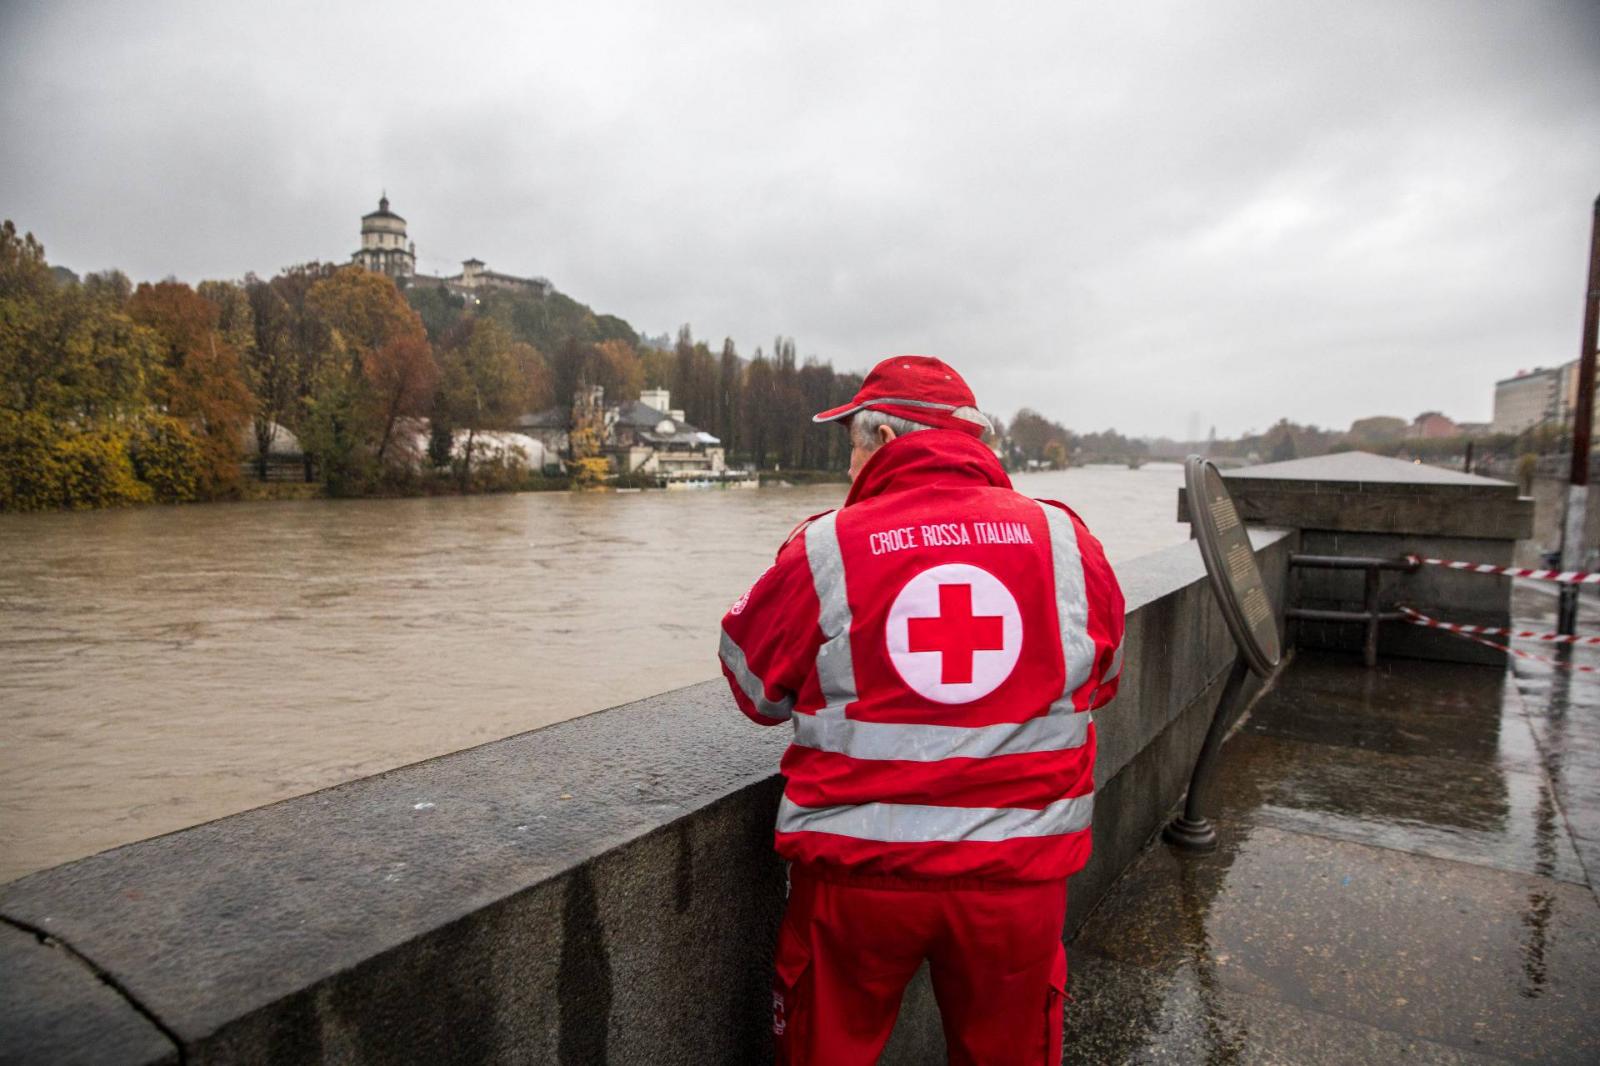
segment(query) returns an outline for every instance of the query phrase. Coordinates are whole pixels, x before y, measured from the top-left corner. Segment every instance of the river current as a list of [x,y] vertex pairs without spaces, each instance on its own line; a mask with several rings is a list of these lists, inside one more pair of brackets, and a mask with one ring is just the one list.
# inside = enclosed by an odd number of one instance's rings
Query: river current
[[[723,611],[762,570],[796,521],[841,502],[844,485],[717,492],[547,493],[459,498],[258,503],[0,517],[0,881],[105,849],[716,676],[716,630]],[[1020,475],[1018,490],[1070,503],[1103,542],[1114,565],[1188,537],[1174,518],[1181,467],[1154,463],[1138,471],[1107,467]]]

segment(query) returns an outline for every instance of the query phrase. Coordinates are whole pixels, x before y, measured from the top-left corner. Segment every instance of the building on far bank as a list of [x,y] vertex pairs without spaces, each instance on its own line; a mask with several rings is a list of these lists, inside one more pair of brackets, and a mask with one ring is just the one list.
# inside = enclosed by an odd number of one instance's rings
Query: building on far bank
[[1407,430],[1406,435],[1407,439],[1437,439],[1454,437],[1460,435],[1461,430],[1455,422],[1440,412],[1430,411],[1418,415]]
[[380,198],[378,210],[363,216],[361,222],[361,247],[351,258],[355,264],[391,277],[402,287],[424,285],[437,286],[474,301],[490,290],[529,291],[544,294],[551,290],[551,283],[545,278],[525,278],[489,270],[484,262],[476,258],[464,260],[460,274],[448,276],[436,276],[416,273],[416,244],[408,239],[405,219],[391,211],[386,192]]
[[415,272],[415,245],[407,239],[406,219],[389,210],[389,201],[385,192],[380,198],[378,209],[363,216],[361,222],[361,248],[351,256],[353,262],[372,271],[385,274],[401,284]]
[[1519,434],[1546,422],[1560,422],[1570,376],[1575,383],[1575,371],[1569,375],[1566,368],[1545,368],[1539,367],[1496,382],[1491,427],[1495,434]]
[[[599,408],[601,425],[600,455],[606,458],[613,474],[653,475],[666,485],[678,482],[727,480],[738,472],[727,471],[724,446],[718,438],[684,421],[684,411],[670,408],[670,391],[663,389],[644,390],[639,401],[606,406],[601,388],[595,385],[586,399],[591,409]],[[541,441],[549,455],[569,453],[575,414],[571,408],[554,407],[521,416],[517,421],[517,430]]]
[[544,295],[552,290],[551,282],[543,278],[524,278],[488,270],[484,261],[474,258],[463,261],[461,273],[451,276],[434,276],[418,274],[411,277],[411,286],[437,286],[475,302],[490,290],[536,292]]

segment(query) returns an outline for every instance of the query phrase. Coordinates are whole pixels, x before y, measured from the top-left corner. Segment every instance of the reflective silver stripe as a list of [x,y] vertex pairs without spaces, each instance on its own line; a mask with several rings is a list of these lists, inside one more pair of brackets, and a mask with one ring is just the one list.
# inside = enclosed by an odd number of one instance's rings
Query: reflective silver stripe
[[894,398],[874,398],[824,420],[819,416],[813,416],[813,422],[838,421],[869,407],[880,404],[889,404],[947,411],[953,411],[958,409],[957,405],[922,400]]
[[820,832],[868,840],[896,843],[951,842],[996,842],[1018,838],[1062,835],[1086,829],[1091,823],[1093,794],[1062,800],[1038,810],[1022,808],[973,808],[877,803],[811,809],[794,803],[785,795],[781,803],[776,827],[779,832]]
[[952,411],[956,409],[957,405],[914,399],[888,398],[875,398],[862,406],[869,406],[877,404],[889,404],[940,410]]
[[1072,695],[1088,678],[1093,667],[1095,647],[1087,629],[1088,613],[1086,584],[1076,530],[1069,513],[1058,507],[1047,503],[1039,503],[1045,514],[1049,529],[1066,681],[1061,695],[1050,707],[1050,714],[1074,713]]
[[1087,741],[1091,715],[1085,713],[1034,718],[1024,722],[973,727],[871,722],[845,718],[821,718],[803,713],[794,717],[796,745],[865,760],[896,760],[931,762],[954,758],[984,758],[1004,755],[1068,750],[1082,747]]
[[850,642],[852,618],[846,592],[844,564],[836,530],[837,512],[821,516],[810,524],[804,532],[806,553],[819,606],[819,626],[825,638],[816,655],[816,668],[825,706],[816,713],[821,717],[842,717],[848,704],[856,701],[857,693]]
[[790,696],[775,702],[767,698],[764,682],[749,668],[744,652],[725,629],[721,633],[719,653],[721,660],[728,669],[741,690],[760,714],[773,719],[790,719],[795,701]]
[[1120,674],[1123,664],[1123,644],[1119,643],[1115,650],[1109,667],[1101,682],[1103,684],[1117,678]]

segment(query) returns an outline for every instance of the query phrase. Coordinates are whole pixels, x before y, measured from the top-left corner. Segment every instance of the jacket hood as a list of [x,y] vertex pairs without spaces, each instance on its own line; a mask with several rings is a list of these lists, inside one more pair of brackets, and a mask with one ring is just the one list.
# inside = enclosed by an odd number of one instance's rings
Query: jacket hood
[[880,447],[866,463],[851,486],[844,507],[883,494],[925,487],[987,485],[1009,489],[1013,486],[994,453],[978,439],[955,430],[930,429],[902,435]]

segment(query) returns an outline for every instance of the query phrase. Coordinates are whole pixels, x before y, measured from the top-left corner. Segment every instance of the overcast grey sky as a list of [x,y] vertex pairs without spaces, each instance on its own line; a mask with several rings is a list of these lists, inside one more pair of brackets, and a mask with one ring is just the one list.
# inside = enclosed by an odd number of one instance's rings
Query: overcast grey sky
[[862,369],[896,351],[939,354],[963,369],[985,407],[1007,415],[1028,403],[1076,428],[1173,435],[1264,428],[1280,416],[1341,428],[1361,415],[1441,409],[1460,420],[1488,420],[1494,379],[1577,356],[1591,204],[1600,189],[1600,2],[991,4],[514,3],[34,4],[0,0],[0,212],[43,239],[51,259],[82,272],[117,265],[138,279],[236,277],[312,259],[347,259],[382,187],[408,222],[424,271],[449,273],[474,254],[501,271],[548,276],[559,288],[652,334],[686,323],[714,344],[731,335],[746,355],[781,332],[838,367]]

